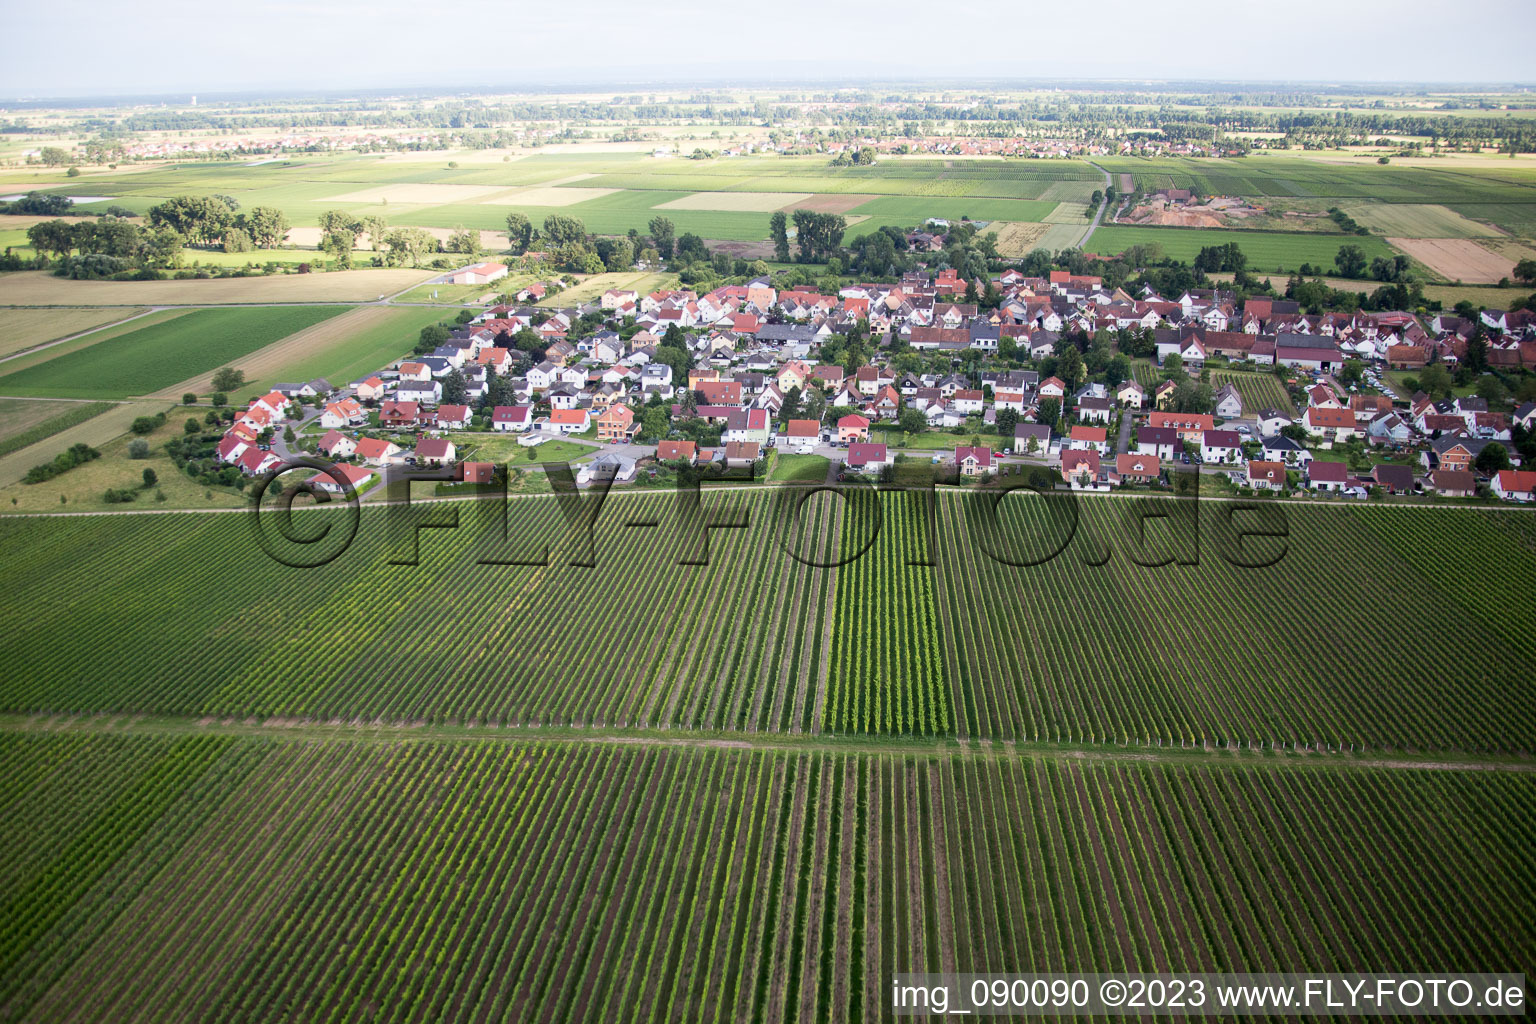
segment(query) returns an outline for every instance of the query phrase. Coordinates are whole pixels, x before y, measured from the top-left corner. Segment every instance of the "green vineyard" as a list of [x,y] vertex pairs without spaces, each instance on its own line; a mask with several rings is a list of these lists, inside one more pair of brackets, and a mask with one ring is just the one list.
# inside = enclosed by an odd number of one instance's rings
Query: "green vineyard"
[[0,871],[6,926],[0,952],[0,1019],[12,1021],[616,1021],[868,1021],[889,1019],[888,980],[895,971],[1082,970],[1444,970],[1446,964],[1497,964],[1514,971],[1534,968],[1532,774],[1320,767],[1297,758],[1237,765],[973,756],[930,757],[493,742],[255,740],[220,736],[0,735],[0,841],[12,853]]
[[[747,518],[747,528],[707,530],[707,564],[678,564],[701,546],[678,538],[674,501],[664,494],[611,496],[593,530],[594,568],[574,566],[565,521],[552,498],[458,504],[459,527],[400,534],[384,511],[364,510],[353,546],[321,569],[288,569],[261,552],[245,514],[9,519],[0,524],[7,585],[0,599],[0,712],[108,712],[203,717],[767,733],[917,734],[1032,742],[1530,752],[1536,732],[1536,520],[1526,513],[1413,507],[1284,507],[1284,539],[1237,538],[1228,503],[1205,502],[1194,525],[1135,519],[1133,500],[1080,501],[1059,554],[1034,565],[1009,553],[1054,551],[1062,525],[1035,499],[1008,497],[988,516],[989,498],[940,495],[930,529],[915,497],[884,495],[878,531],[856,503],[820,494],[792,516],[761,489],[706,496],[712,518]],[[845,563],[796,557],[800,549],[861,555]],[[1280,554],[1271,565],[1232,564],[1267,546]],[[508,565],[547,549],[548,565]]]
[[948,733],[952,717],[940,659],[935,597],[922,495],[898,492],[879,495],[877,511],[868,500],[849,499],[846,504],[839,541],[844,558],[862,552],[839,573],[833,629],[833,655],[828,674],[824,726],[828,731],[897,734]]

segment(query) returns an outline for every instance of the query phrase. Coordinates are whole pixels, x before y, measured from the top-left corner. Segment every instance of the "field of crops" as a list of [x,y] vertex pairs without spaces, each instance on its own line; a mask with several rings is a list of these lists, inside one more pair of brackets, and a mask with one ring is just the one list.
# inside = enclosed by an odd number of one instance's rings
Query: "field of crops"
[[[398,161],[354,156],[316,157],[259,164],[186,164],[91,175],[91,190],[141,214],[166,196],[229,194],[246,206],[271,205],[284,209],[295,226],[314,227],[324,209],[343,208],[356,215],[381,214],[400,226],[504,228],[506,214],[518,210],[538,223],[553,212],[581,218],[589,230],[609,235],[646,229],[650,218],[664,213],[680,232],[695,232],[708,239],[755,241],[768,238],[768,212],[746,212],[723,200],[721,209],[660,207],[702,193],[781,193],[786,204],[800,196],[878,196],[897,204],[849,211],[854,218],[867,218],[848,238],[886,223],[908,225],[929,217],[1036,220],[1060,202],[1085,202],[1102,180],[1099,172],[1082,161],[910,160],[891,158],[866,167],[833,167],[828,157],[758,156],[706,161],[656,159],[648,154],[619,150],[609,153],[539,153],[504,162],[466,161],[461,154],[444,154],[441,161]],[[398,191],[385,203],[389,187]]]
[[[829,494],[812,499],[793,522],[761,491],[709,496],[712,516],[747,514],[751,528],[708,531],[708,565],[678,565],[685,550],[698,562],[699,537],[681,543],[671,496],[644,493],[610,497],[595,530],[596,570],[571,566],[561,514],[547,497],[512,500],[459,506],[459,529],[421,531],[418,565],[393,565],[413,552],[380,511],[365,510],[352,548],[322,569],[289,570],[259,551],[245,516],[198,514],[0,522],[0,560],[8,566],[0,663],[28,666],[0,680],[0,710],[145,712],[190,715],[529,723],[763,731],[938,732],[1018,741],[1308,744],[1420,750],[1532,750],[1536,726],[1531,620],[1536,611],[1536,522],[1522,513],[1371,507],[1287,508],[1284,558],[1264,569],[1229,564],[1282,543],[1252,537],[1238,545],[1220,504],[1201,515],[1198,565],[1153,567],[1165,526],[1149,524],[1144,552],[1128,501],[1086,500],[1062,555],[1041,565],[1013,566],[998,560],[1060,546],[1037,502],[1009,497],[990,526],[979,498],[940,497],[933,570],[894,566],[892,557],[916,541],[910,519],[888,515],[870,553],[838,569],[809,568],[786,553],[789,536],[808,548],[855,552],[863,540],[836,540],[847,511]],[[146,659],[141,642],[173,607],[177,625]],[[547,567],[482,563],[541,557],[547,541],[556,547]],[[899,688],[911,695],[880,713],[870,699]],[[1441,632],[1410,626],[1428,620],[1459,624]],[[936,643],[948,698],[933,680]]]
[[1224,160],[1112,157],[1097,160],[1107,171],[1132,173],[1138,186],[1147,193],[1170,187],[1198,187],[1207,195],[1298,197],[1371,200],[1390,203],[1530,203],[1536,186],[1525,168],[1496,169],[1399,163],[1383,166],[1373,162],[1341,163],[1294,157],[1261,156],[1237,160]]
[[1283,383],[1272,374],[1213,370],[1210,377],[1213,390],[1219,390],[1229,382],[1236,386],[1242,399],[1244,415],[1251,416],[1262,409],[1271,408],[1294,413],[1294,405]]
[[863,1021],[889,1018],[889,977],[896,971],[1088,971],[1441,970],[1450,962],[1529,972],[1536,966],[1531,774],[1318,766],[1298,758],[1207,765],[1086,759],[802,753],[524,741],[383,741],[12,733],[0,735],[0,839],[9,853],[0,877],[8,930],[0,947],[0,1017],[18,1021],[561,1021]]
[[1087,250],[1107,255],[1118,254],[1133,245],[1157,245],[1165,257],[1191,262],[1203,247],[1235,243],[1246,253],[1249,271],[1294,270],[1306,262],[1316,267],[1331,268],[1341,246],[1348,244],[1357,245],[1368,258],[1393,255],[1393,249],[1379,237],[1253,231],[1227,232],[1203,229],[1108,225],[1098,227],[1087,244]]
[[13,396],[35,397],[119,398],[147,394],[232,362],[271,343],[342,312],[338,306],[270,307],[195,310],[73,350],[0,376],[0,390]]
[[904,734],[946,733],[953,718],[943,672],[924,506],[921,494],[897,492],[878,496],[863,494],[847,500],[841,533],[841,558],[855,558],[839,574],[833,625],[832,655],[827,678],[824,727],[833,732]]
[[10,454],[76,425],[81,424],[113,407],[111,403],[95,402],[54,402],[17,399],[0,399],[0,457]]

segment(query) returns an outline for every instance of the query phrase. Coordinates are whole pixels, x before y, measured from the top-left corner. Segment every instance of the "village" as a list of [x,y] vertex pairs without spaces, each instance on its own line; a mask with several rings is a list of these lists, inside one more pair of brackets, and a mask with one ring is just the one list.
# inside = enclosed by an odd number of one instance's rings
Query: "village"
[[[440,344],[336,388],[326,381],[279,384],[240,413],[217,447],[217,459],[255,477],[309,451],[335,461],[349,488],[371,495],[395,467],[451,467],[465,484],[491,483],[499,463],[470,458],[487,434],[513,435],[520,450],[563,441],[594,457],[576,466],[582,486],[603,475],[623,485],[671,469],[765,469],[769,461],[803,456],[813,484],[853,474],[889,477],[900,461],[942,465],[967,485],[1038,464],[1059,471],[1061,487],[1084,492],[1171,488],[1174,471],[1199,472],[1203,489],[1236,495],[1532,500],[1536,471],[1522,468],[1518,445],[1536,426],[1536,402],[1522,401],[1501,412],[1470,392],[1444,398],[1400,388],[1405,372],[1455,371],[1475,346],[1488,371],[1512,379],[1536,369],[1536,313],[1483,311],[1474,318],[1390,312],[1305,315],[1295,302],[1201,290],[1170,297],[1106,290],[1100,277],[1057,271],[1033,279],[1011,268],[989,282],[1002,298],[994,310],[954,300],[972,285],[952,270],[911,273],[898,282],[844,287],[836,295],[776,288],[767,276],[709,291],[607,292],[595,303],[563,309],[519,305],[543,297],[544,285],[526,286],[507,303],[465,313]],[[507,274],[503,264],[481,262],[444,279],[488,286]],[[315,487],[342,492],[336,476],[320,472]]]

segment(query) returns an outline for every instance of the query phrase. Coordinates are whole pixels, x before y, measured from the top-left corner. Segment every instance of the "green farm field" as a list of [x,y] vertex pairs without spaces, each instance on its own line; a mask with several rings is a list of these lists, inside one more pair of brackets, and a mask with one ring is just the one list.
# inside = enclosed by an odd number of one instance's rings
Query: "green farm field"
[[318,306],[194,310],[42,361],[26,368],[0,375],[0,393],[29,397],[119,398],[153,392],[246,356],[271,343],[342,312],[339,307]]
[[1229,382],[1236,386],[1242,399],[1245,416],[1251,416],[1263,408],[1273,408],[1289,412],[1295,411],[1289,394],[1281,381],[1271,374],[1234,371],[1212,370],[1212,390],[1218,390]]
[[[1525,514],[1415,508],[1287,508],[1286,553],[1270,569],[1235,568],[1224,555],[1231,542],[1213,512],[1200,528],[1200,565],[1147,570],[1128,560],[1124,500],[1083,500],[1078,530],[1058,561],[1018,569],[986,556],[1045,549],[1053,528],[1034,502],[1008,502],[996,528],[979,518],[977,499],[955,494],[940,499],[932,570],[902,568],[917,532],[893,505],[871,552],[842,569],[806,568],[780,550],[777,499],[756,490],[712,497],[714,514],[747,513],[753,528],[712,533],[707,566],[675,564],[682,553],[670,496],[612,494],[597,527],[597,555],[657,583],[650,600],[608,607],[603,631],[580,630],[530,652],[522,640],[546,621],[549,606],[582,606],[595,578],[557,554],[547,568],[476,566],[562,543],[561,515],[551,499],[513,499],[505,534],[495,503],[461,505],[459,530],[423,533],[420,567],[387,564],[398,548],[380,513],[365,509],[354,545],[329,565],[300,574],[268,559],[241,520],[191,514],[0,522],[0,559],[8,566],[0,660],[30,669],[0,681],[0,711],[61,711],[402,721],[454,719],[601,726],[885,735],[924,734],[1036,742],[1114,743],[1299,742],[1399,750],[1530,750],[1535,729],[1529,624],[1536,557],[1536,520]],[[1337,600],[1355,609],[1348,624],[1319,621],[1248,644],[1245,608],[1299,605],[1320,574]],[[1134,632],[1182,652],[1171,662],[1154,645],[1130,643],[1120,604],[1149,586],[1174,595],[1200,630],[1138,622]],[[817,495],[791,530],[792,550],[858,550],[837,500]],[[137,656],[142,629],[166,606],[178,608],[178,627],[149,662]],[[68,622],[46,613],[44,597],[87,584],[101,600],[77,608]],[[1434,613],[1468,624],[1457,634],[1404,633],[1403,618]],[[232,627],[232,613],[245,620],[282,615],[285,640]],[[432,642],[380,646],[404,621],[432,630]],[[638,545],[630,520],[658,517],[654,541]],[[1378,578],[1395,581],[1391,607],[1371,598]],[[277,670],[307,650],[305,674]],[[237,611],[224,598],[236,579],[244,596]],[[436,597],[448,585],[460,596],[450,609]],[[1330,645],[1326,662],[1310,656],[1318,642]],[[189,575],[189,563],[220,568]],[[131,587],[130,606],[112,598]],[[707,648],[683,640],[710,635]]]
[[0,456],[4,456],[42,440],[60,431],[84,422],[112,407],[112,403],[96,402],[70,402],[0,398]]
[[[452,311],[439,308],[406,308],[369,306],[339,313],[336,317],[322,320],[307,331],[299,332],[233,364],[244,371],[249,385],[231,400],[250,400],[277,382],[326,379],[338,388],[411,353],[421,328],[438,322],[451,323]],[[200,393],[212,384],[196,379],[190,389]]]
[[1137,227],[1109,225],[1098,227],[1085,247],[1090,251],[1106,255],[1118,254],[1133,245],[1158,245],[1167,258],[1192,261],[1202,247],[1236,243],[1248,257],[1250,271],[1259,272],[1278,269],[1294,270],[1304,263],[1327,268],[1332,266],[1339,249],[1346,244],[1358,245],[1368,258],[1394,255],[1394,250],[1382,239],[1372,236],[1329,235],[1251,231],[1233,232],[1190,228]]
[[[143,308],[107,309],[85,307],[56,309],[0,309],[0,357],[8,356],[26,349],[78,333],[94,330],[109,324],[128,319],[145,312]],[[5,364],[0,361],[0,371],[5,370]]]
[[[832,168],[827,157],[758,156],[700,161],[668,159],[617,149],[610,153],[536,153],[503,162],[459,161],[460,154],[444,153],[440,161],[382,159],[366,156],[313,156],[248,166],[240,163],[186,164],[127,168],[90,174],[90,191],[139,213],[173,194],[232,195],[244,206],[273,205],[282,208],[297,227],[314,227],[324,209],[341,208],[358,215],[384,215],[397,226],[503,228],[508,212],[522,212],[538,224],[552,212],[581,218],[590,231],[610,235],[645,229],[653,216],[666,215],[678,230],[717,240],[758,241],[767,238],[769,212],[775,205],[820,207],[822,199],[850,196],[853,204],[836,204],[869,231],[885,223],[907,226],[929,217],[1040,221],[1060,203],[1084,203],[1103,180],[1097,170],[1081,161],[911,160],[892,158],[867,167]],[[731,193],[782,193],[783,201],[751,212],[740,209]],[[262,262],[269,254],[257,253],[228,257],[216,253],[208,262]],[[69,194],[83,186],[42,183],[40,190]],[[720,193],[719,209],[709,209],[711,193]],[[698,208],[672,208],[681,199]],[[273,258],[309,257],[289,252]]]
[[[1194,762],[1168,755],[1126,759],[767,749],[547,740],[491,728],[447,739],[434,730],[276,729],[50,722],[47,734],[9,718],[0,733],[7,784],[0,796],[0,840],[13,854],[0,880],[11,929],[0,960],[0,995],[10,1020],[270,1021],[274,1007],[303,1020],[872,1021],[888,1018],[891,974],[906,970],[1003,970],[1023,962],[1053,971],[1160,971],[1170,964],[1218,964],[1230,971],[1440,970],[1447,961],[1499,965],[1529,974],[1536,946],[1527,881],[1536,865],[1523,812],[1536,797],[1530,773],[1313,765],[1301,757]],[[1281,836],[1310,836],[1276,859],[1263,855]]]

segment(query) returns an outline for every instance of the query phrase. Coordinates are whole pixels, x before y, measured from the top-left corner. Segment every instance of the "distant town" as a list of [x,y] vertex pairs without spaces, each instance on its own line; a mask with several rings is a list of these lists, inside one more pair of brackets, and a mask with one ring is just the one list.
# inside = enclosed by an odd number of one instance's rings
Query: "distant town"
[[[943,463],[969,483],[1032,464],[1052,466],[1071,490],[1167,489],[1177,468],[1200,472],[1211,489],[1234,494],[1532,500],[1536,471],[1520,468],[1536,428],[1536,402],[1493,384],[1507,411],[1455,384],[1457,373],[1514,379],[1527,397],[1536,363],[1536,312],[1485,310],[1471,316],[1362,311],[1306,315],[1295,300],[1235,297],[1219,289],[1129,294],[1096,276],[1057,270],[1036,277],[1011,269],[981,283],[947,270],[910,272],[894,283],[849,285],[830,295],[802,287],[778,289],[767,276],[705,292],[609,290],[599,300],[567,308],[534,307],[547,286],[524,286],[506,302],[459,314],[461,322],[413,354],[358,380],[280,383],[239,414],[216,446],[216,459],[254,477],[307,450],[335,459],[352,488],[375,490],[392,466],[455,467],[465,483],[487,483],[509,467],[473,457],[483,434],[513,434],[524,449],[564,440],[590,447],[577,481],[605,475],[621,485],[680,466],[768,469],[769,460],[803,460],[795,479],[826,480],[849,474],[890,474],[900,460]],[[503,263],[481,262],[444,275],[444,283],[492,286],[509,272]],[[997,297],[994,309],[959,300],[980,291]],[[341,490],[333,476],[318,474],[317,487]],[[914,231],[913,247],[932,236]]]

